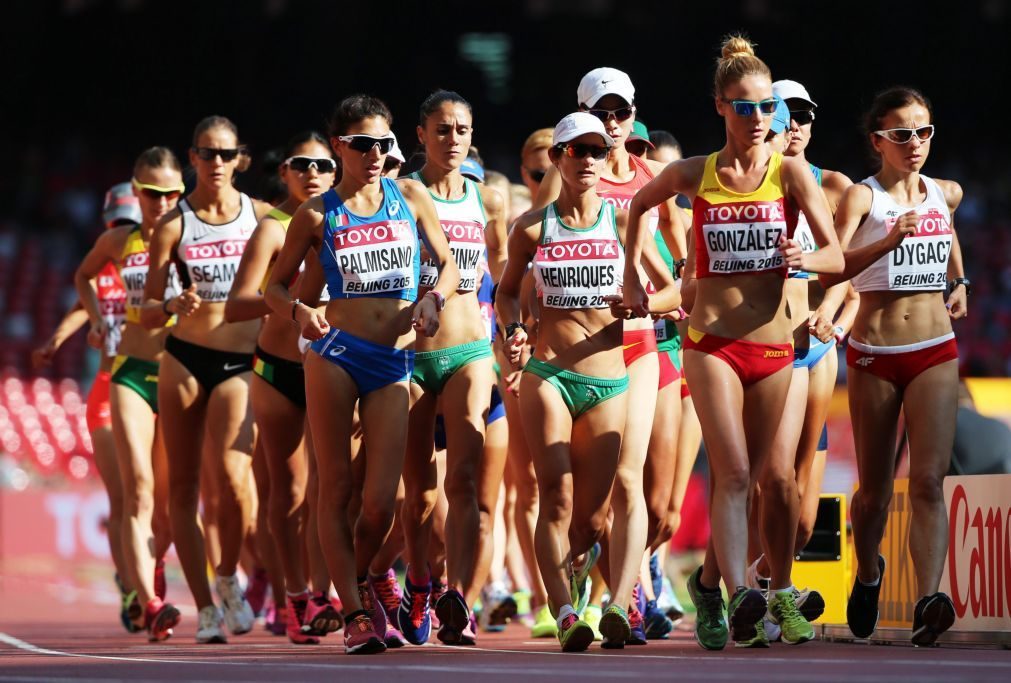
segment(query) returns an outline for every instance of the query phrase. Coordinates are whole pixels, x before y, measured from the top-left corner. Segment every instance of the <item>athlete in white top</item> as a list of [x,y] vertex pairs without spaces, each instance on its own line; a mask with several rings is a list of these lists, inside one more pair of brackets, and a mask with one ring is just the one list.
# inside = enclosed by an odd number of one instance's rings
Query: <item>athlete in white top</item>
[[856,579],[846,612],[849,625],[856,637],[868,637],[875,629],[884,560],[878,553],[892,492],[896,460],[894,450],[899,412],[903,411],[910,452],[909,492],[912,511],[909,545],[915,571],[918,600],[914,611],[912,640],[915,645],[930,645],[954,622],[955,610],[950,598],[938,590],[947,549],[948,525],[942,487],[953,447],[958,379],[958,361],[951,320],[965,316],[968,285],[951,219],[962,198],[962,189],[956,182],[930,179],[920,173],[930,150],[934,129],[929,101],[919,92],[908,88],[892,88],[877,95],[867,116],[866,133],[882,164],[878,174],[846,190],[836,218],[836,228],[846,252],[846,268],[841,276],[821,277],[827,285],[850,277],[862,296],[847,355],[849,401],[860,476],[851,511],[857,563]]

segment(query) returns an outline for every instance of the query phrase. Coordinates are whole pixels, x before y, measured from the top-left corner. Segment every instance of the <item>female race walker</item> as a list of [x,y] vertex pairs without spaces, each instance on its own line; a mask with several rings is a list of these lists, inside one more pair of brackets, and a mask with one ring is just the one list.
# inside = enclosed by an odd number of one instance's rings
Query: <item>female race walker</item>
[[[434,425],[440,396],[447,446],[445,489],[448,502],[445,536],[448,583],[435,608],[440,624],[438,637],[445,644],[474,645],[475,636],[470,609],[482,586],[475,581],[482,528],[490,534],[494,505],[482,517],[478,497],[478,483],[485,438],[485,423],[496,378],[493,355],[477,296],[479,268],[486,252],[491,279],[497,280],[504,266],[506,232],[502,201],[497,192],[460,175],[460,166],[467,158],[473,133],[471,104],[454,91],[435,91],[422,103],[417,133],[425,151],[426,164],[410,177],[428,187],[460,275],[457,291],[440,316],[439,332],[432,338],[418,337],[411,380],[411,410],[407,456],[404,465],[405,501],[403,520],[409,563],[399,617],[402,632],[409,642],[422,645],[430,635],[431,576],[427,565],[438,482],[434,449]],[[427,252],[422,254],[419,289],[423,297],[438,281],[437,263]],[[501,473],[493,486],[496,500],[501,481]]]
[[[603,164],[615,142],[599,118],[580,112],[565,116],[555,128],[550,156],[562,182],[558,199],[541,212],[529,212],[519,219],[509,238],[509,261],[497,294],[498,314],[505,325],[504,345],[511,364],[517,365],[528,336],[521,319],[520,291],[527,265],[532,262],[540,299],[541,316],[535,352],[526,365],[521,385],[523,425],[536,470],[541,505],[536,530],[536,555],[564,651],[584,651],[595,637],[592,627],[578,617],[575,607],[585,600],[586,580],[597,554],[592,550],[603,534],[626,422],[628,377],[621,348],[623,323],[607,307],[619,299],[626,213],[618,213],[595,192]],[[667,311],[677,307],[679,296],[654,249],[646,263],[650,275],[660,283],[666,273],[666,286],[655,302],[669,301]],[[642,555],[642,548],[635,548],[636,566]]]
[[[601,617],[600,628],[606,646],[621,648],[627,639],[631,644],[645,644],[641,586],[637,586],[644,550],[660,532],[666,518],[674,472],[676,433],[670,426],[678,423],[680,404],[678,371],[667,353],[659,356],[653,322],[649,318],[624,322],[623,350],[629,378],[628,414],[612,501],[613,521],[604,551],[608,562],[600,570],[610,586],[612,607]],[[597,186],[597,194],[617,208],[626,210],[635,194],[665,167],[661,163],[639,159],[624,148],[635,122],[634,87],[627,73],[603,66],[586,73],[577,87],[578,107],[601,120],[613,143]],[[684,254],[684,238],[673,197],[650,211],[650,230],[665,251],[670,244],[674,253]],[[535,207],[543,207],[559,193],[558,171],[550,169],[541,185]],[[660,427],[669,438],[650,439],[657,419],[664,420]],[[651,490],[644,496],[644,471],[648,471]]]
[[[126,294],[126,320],[116,358],[112,368],[110,393],[112,422],[124,499],[123,516],[123,549],[127,575],[144,609],[143,625],[153,641],[166,640],[179,620],[179,610],[165,601],[164,556],[171,542],[168,508],[168,467],[158,414],[158,370],[168,328],[148,330],[140,324],[149,257],[149,247],[155,227],[166,214],[174,209],[184,189],[180,165],[174,154],[166,147],[153,147],[143,152],[136,160],[131,188],[138,200],[142,219],[140,224],[120,227],[103,234],[83,261],[75,276],[79,297],[93,322],[92,329],[103,335],[108,334],[100,315],[98,294],[89,282],[109,263],[116,263]],[[179,285],[173,278],[172,287]]]
[[861,300],[847,351],[849,401],[857,455],[859,483],[851,508],[857,564],[856,578],[847,608],[847,620],[854,635],[864,639],[872,634],[878,618],[878,597],[885,564],[878,552],[892,495],[895,460],[896,427],[900,410],[904,415],[910,450],[909,492],[912,509],[909,545],[916,575],[918,600],[913,615],[912,643],[921,646],[931,645],[953,623],[956,614],[950,597],[938,590],[947,548],[948,526],[942,487],[953,447],[958,379],[957,349],[950,321],[967,315],[966,299],[970,284],[963,272],[961,256],[951,219],[962,198],[962,188],[953,181],[931,179],[919,173],[927,158],[934,129],[929,101],[918,91],[900,86],[878,94],[866,117],[866,133],[881,162],[881,171],[846,190],[835,221],[842,245],[848,246],[843,276],[824,278],[830,283],[849,277]]
[[[292,643],[314,644],[319,642],[317,637],[302,632],[310,599],[325,610],[331,605],[325,598],[309,596],[304,559],[305,500],[309,465],[303,442],[305,415],[305,385],[298,329],[287,316],[273,315],[262,295],[274,262],[281,251],[292,215],[303,202],[330,189],[335,177],[336,163],[324,138],[312,131],[294,137],[287,145],[279,172],[288,194],[287,199],[268,213],[254,231],[243,254],[225,309],[228,322],[266,318],[257,341],[251,387],[251,403],[269,474],[269,495],[259,503],[268,506],[268,522],[284,572],[286,594],[286,632]],[[305,278],[319,272],[317,265],[308,269],[294,289],[307,299]],[[309,252],[309,263],[317,264],[316,252]]]
[[[328,568],[345,609],[345,647],[350,655],[385,651],[386,616],[367,580],[368,567],[390,533],[407,442],[409,382],[413,368],[415,333],[433,337],[439,328],[440,312],[458,287],[459,275],[429,195],[418,181],[382,178],[385,159],[392,147],[391,114],[383,101],[362,94],[345,98],[336,108],[331,123],[331,146],[341,161],[343,173],[338,186],[302,204],[291,221],[285,245],[274,267],[267,290],[267,301],[276,316],[297,319],[306,338],[314,341],[305,361],[307,408],[319,473],[319,532]],[[318,250],[331,297],[324,316],[290,296],[288,286],[312,246]],[[352,420],[356,401],[368,450],[363,482],[353,482],[350,451]],[[419,233],[437,265],[439,283],[416,302],[420,267]],[[353,488],[361,487],[361,510],[353,530],[347,515]]]
[[[696,287],[685,354],[685,369],[703,431],[713,479],[711,511],[712,537],[704,565],[689,578],[689,590],[698,609],[696,636],[705,649],[723,649],[729,636],[718,582],[722,575],[730,594],[729,621],[737,644],[764,644],[761,620],[768,604],[759,590],[745,588],[748,501],[750,489],[763,469],[777,431],[791,377],[793,356],[791,314],[786,304],[785,283],[788,266],[813,272],[840,272],[843,264],[825,199],[806,163],[771,152],[765,142],[775,105],[769,68],[756,57],[749,41],[735,35],[725,41],[715,74],[716,110],[725,120],[727,143],[721,151],[672,163],[632,200],[626,278],[636,270],[647,209],[679,192],[693,199],[694,246],[685,271],[698,279],[686,281],[686,289]],[[796,640],[813,637],[813,630],[798,612],[790,585],[768,600],[771,613]],[[805,212],[820,250],[805,254],[791,237],[798,209]],[[646,292],[634,282],[625,281],[625,301],[634,311],[645,314]],[[792,544],[774,552],[793,553]],[[773,582],[790,580],[776,575]]]
[[[196,171],[196,187],[155,229],[150,246],[150,259],[141,324],[151,329],[162,327],[171,315],[178,315],[178,321],[169,332],[159,370],[158,403],[169,462],[170,493],[169,500],[172,534],[183,570],[199,611],[198,643],[225,642],[220,610],[214,605],[207,578],[204,536],[197,518],[202,458],[207,458],[207,471],[211,473],[218,496],[218,522],[222,555],[216,571],[216,588],[224,607],[224,618],[233,635],[245,633],[252,629],[254,616],[235,575],[242,544],[251,521],[250,474],[253,439],[252,415],[248,409],[250,375],[259,322],[226,323],[223,310],[242,252],[259,218],[271,208],[237,191],[231,182],[239,157],[237,127],[225,117],[211,116],[197,124],[189,157]],[[164,291],[174,262],[185,290],[178,296],[166,299]]]

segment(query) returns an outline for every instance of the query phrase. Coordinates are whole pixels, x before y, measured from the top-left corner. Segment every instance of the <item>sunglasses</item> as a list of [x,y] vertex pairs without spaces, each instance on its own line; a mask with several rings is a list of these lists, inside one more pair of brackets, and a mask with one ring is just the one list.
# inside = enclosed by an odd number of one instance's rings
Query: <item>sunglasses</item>
[[874,131],[874,134],[884,138],[889,141],[898,144],[906,144],[910,142],[914,135],[922,142],[930,140],[934,134],[935,125],[929,125],[917,128],[896,128]]
[[755,101],[739,99],[729,100],[721,98],[723,102],[731,104],[736,114],[741,117],[751,117],[757,108],[763,116],[771,116],[775,111],[777,104],[775,99],[771,98],[760,101]]
[[211,161],[216,157],[220,156],[221,160],[226,163],[230,162],[236,159],[240,153],[240,149],[236,148],[222,148],[198,147],[194,149],[199,159],[206,161]]
[[171,200],[177,199],[185,189],[183,185],[167,188],[152,184],[147,184],[139,182],[135,177],[132,181],[133,187],[139,190],[140,194],[149,199],[156,200],[164,198]]
[[612,118],[619,122],[623,122],[629,119],[636,111],[635,107],[631,105],[615,109],[590,108],[588,113],[605,122]]
[[790,110],[790,118],[800,126],[810,124],[815,118],[815,112],[811,110]]
[[368,153],[374,148],[378,146],[380,155],[387,155],[392,148],[394,143],[394,138],[391,136],[377,137],[361,134],[353,135],[339,136],[337,140],[347,143],[349,148],[363,154]]
[[541,183],[546,175],[547,170],[536,170],[526,169],[527,173],[533,181],[537,183]]
[[311,168],[315,168],[318,173],[323,174],[334,173],[336,170],[336,162],[331,158],[317,158],[305,156],[294,156],[285,160],[284,164],[294,171],[302,173],[308,172]]
[[559,149],[563,150],[567,157],[581,159],[589,156],[598,161],[604,160],[607,156],[609,148],[604,146],[579,143],[557,145]]

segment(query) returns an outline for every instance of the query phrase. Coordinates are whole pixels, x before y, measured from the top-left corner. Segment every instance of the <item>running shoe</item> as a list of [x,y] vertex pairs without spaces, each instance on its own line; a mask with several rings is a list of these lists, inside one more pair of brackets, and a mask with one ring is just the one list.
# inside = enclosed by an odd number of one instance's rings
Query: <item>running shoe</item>
[[949,596],[942,592],[938,592],[932,595],[920,598],[914,609],[912,636],[911,640],[914,646],[923,647],[934,646],[938,637],[953,625],[955,618],[954,606]]
[[583,613],[583,621],[590,625],[594,632],[594,641],[603,641],[603,636],[600,630],[600,622],[602,618],[602,609],[599,605],[588,604]]
[[531,594],[529,590],[524,589],[512,592],[512,597],[517,607],[517,617],[522,619],[532,617]]
[[756,624],[761,623],[768,607],[767,601],[760,590],[739,586],[728,604],[728,620],[732,636],[735,642],[754,640],[756,634]]
[[[345,648],[346,654],[374,654],[384,652],[386,648],[383,638],[378,635],[367,612],[358,612],[356,616],[349,621],[344,630]],[[361,584],[358,590],[361,594]]]
[[222,601],[225,621],[233,635],[240,635],[249,632],[253,627],[255,620],[255,614],[246,599],[239,585],[238,578],[234,575],[226,577],[218,575],[215,582],[217,592]]
[[626,641],[626,645],[647,645],[647,640],[643,612],[645,608],[645,600],[641,586],[638,581],[633,588],[633,601],[628,611],[628,618],[630,626],[630,634]]
[[198,626],[196,634],[196,642],[200,644],[223,644],[227,642],[224,630],[224,626],[222,613],[219,608],[212,604],[204,607],[199,611],[198,618]]
[[367,578],[357,582],[358,595],[363,610],[368,614],[373,631],[381,640],[385,639],[387,628],[387,621],[384,607],[377,598]]
[[[285,636],[287,633],[287,608],[285,607],[278,609],[274,602],[270,600],[265,611],[265,630],[275,636]],[[307,635],[317,635],[308,632]]]
[[825,602],[823,597],[817,590],[811,589],[798,590],[794,587],[795,602],[800,612],[808,622],[812,622],[819,618],[824,613],[825,607]]
[[593,641],[594,637],[592,628],[584,621],[579,620],[575,614],[570,614],[563,619],[558,631],[558,639],[564,652],[581,652],[586,650]]
[[164,601],[167,594],[167,586],[165,570],[165,563],[164,558],[156,561],[154,573],[154,578],[153,585],[156,596]]
[[531,629],[531,638],[552,638],[558,636],[558,626],[556,621],[551,614],[549,607],[545,604],[538,609],[536,613],[534,623]]
[[489,632],[499,632],[504,631],[509,620],[517,616],[518,608],[513,596],[508,592],[501,581],[496,581],[482,589],[480,624],[482,629]]
[[658,606],[656,600],[651,600],[646,602],[646,608],[643,613],[643,617],[645,622],[645,634],[648,640],[658,640],[667,639],[674,627],[674,623]]
[[[246,599],[255,617],[259,616],[265,606],[269,585],[269,577],[267,571],[261,567],[256,567],[247,585],[245,593]],[[227,609],[226,611],[226,620],[227,618]]]
[[602,649],[623,649],[631,634],[631,626],[627,612],[618,604],[610,604],[600,617],[599,628],[602,638]]
[[468,625],[463,630],[460,635],[458,645],[469,646],[476,646],[477,620],[475,615],[472,610]]
[[143,607],[140,603],[136,591],[127,591],[118,574],[114,574],[114,579],[121,596],[121,603],[120,620],[125,629],[129,633],[136,633],[143,630],[144,611]]
[[662,589],[660,594],[657,599],[657,605],[672,621],[675,626],[682,620],[685,614],[685,608],[680,602],[668,577],[664,576],[662,580]]
[[383,608],[387,622],[384,640],[389,649],[395,649],[405,646],[407,642],[402,634],[394,625],[398,623],[397,614],[401,604],[402,594],[395,572],[391,567],[385,575],[375,576],[370,574],[369,582],[375,595]]
[[310,595],[307,591],[301,595],[295,596],[288,595],[286,602],[286,633],[291,643],[296,644],[307,644],[312,645],[319,644],[319,638],[302,630],[308,604],[310,600]]
[[815,633],[814,629],[801,613],[796,603],[796,596],[794,590],[788,589],[773,593],[768,601],[768,618],[780,627],[782,642],[789,644],[799,644],[814,639]]
[[446,587],[444,583],[433,578],[431,585],[430,605],[431,617],[431,627],[437,631],[441,626],[435,607],[442,596],[446,591]]
[[436,604],[436,612],[441,623],[437,634],[440,641],[448,645],[458,645],[463,644],[462,640],[463,632],[470,624],[471,614],[464,598],[456,589],[448,588]]
[[343,619],[339,610],[324,593],[316,593],[308,601],[302,625],[303,632],[308,635],[323,636],[341,629],[343,625]]
[[862,583],[855,576],[853,588],[847,603],[847,622],[851,631],[856,638],[867,639],[875,630],[879,614],[878,601],[881,585],[885,571],[885,559],[879,554],[878,558],[879,578],[877,585],[873,586],[868,586]]
[[408,574],[405,578],[405,589],[398,607],[396,623],[403,635],[409,643],[416,645],[424,645],[428,640],[431,633],[432,625],[430,601],[431,597],[431,584],[420,586],[412,585]]
[[770,647],[770,640],[766,633],[765,626],[766,621],[764,619],[755,624],[755,636],[747,640],[735,641],[735,648],[766,648]]
[[695,635],[696,639],[703,648],[709,650],[720,650],[725,647],[729,636],[728,627],[724,614],[725,605],[720,590],[704,590],[700,583],[701,566],[687,579],[687,587],[690,598],[697,611],[696,618]]
[[158,642],[166,640],[173,634],[173,629],[180,621],[180,611],[172,605],[164,602],[160,598],[156,597],[149,602],[145,610],[145,626],[148,632],[148,638],[150,642]]
[[663,573],[659,564],[659,551],[652,553],[649,560],[649,569],[651,582],[654,596],[660,596],[662,591],[663,577]]
[[589,574],[601,554],[601,548],[599,543],[595,543],[584,555],[583,564],[577,570],[573,565],[570,575],[570,592],[573,606],[577,614],[581,614],[588,603],[589,595]]

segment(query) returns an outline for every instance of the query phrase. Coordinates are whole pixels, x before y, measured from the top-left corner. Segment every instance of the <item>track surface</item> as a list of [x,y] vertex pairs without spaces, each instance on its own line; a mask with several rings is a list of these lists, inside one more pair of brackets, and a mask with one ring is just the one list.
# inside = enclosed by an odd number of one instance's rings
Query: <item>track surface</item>
[[15,681],[211,681],[335,681],[358,675],[371,681],[509,681],[524,683],[541,680],[758,681],[844,681],[850,682],[911,680],[919,682],[962,680],[1011,681],[1011,651],[931,648],[814,642],[794,647],[778,644],[767,650],[727,650],[705,653],[692,639],[690,631],[678,630],[672,639],[618,651],[602,651],[596,643],[584,654],[561,654],[554,640],[530,641],[528,630],[517,623],[501,634],[481,634],[478,648],[410,647],[373,656],[343,655],[342,639],[330,635],[321,646],[296,646],[257,627],[251,634],[232,638],[228,645],[195,645],[193,638],[195,619],[192,607],[183,610],[184,619],[173,638],[164,644],[148,644],[142,635],[126,635],[115,620],[115,607],[80,599],[63,603],[44,592],[0,591],[0,683]]

